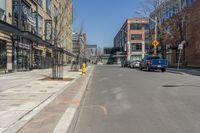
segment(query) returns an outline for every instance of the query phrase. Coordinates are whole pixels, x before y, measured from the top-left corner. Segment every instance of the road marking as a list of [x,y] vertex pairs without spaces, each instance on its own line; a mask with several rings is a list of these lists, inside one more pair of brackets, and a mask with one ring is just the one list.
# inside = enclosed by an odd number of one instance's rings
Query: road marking
[[90,105],[88,106],[81,106],[84,108],[98,108],[102,110],[104,115],[107,115],[108,113],[108,111],[106,107],[101,105]]
[[53,133],[66,133],[69,128],[70,125],[73,119],[74,115],[76,111],[76,108],[69,107],[65,112],[59,121],[54,130]]
[[60,103],[66,104],[75,105],[79,106],[80,104],[80,100],[71,100],[67,101],[59,102]]
[[100,106],[100,107],[103,111],[105,116],[106,115],[108,114],[108,112],[105,106]]

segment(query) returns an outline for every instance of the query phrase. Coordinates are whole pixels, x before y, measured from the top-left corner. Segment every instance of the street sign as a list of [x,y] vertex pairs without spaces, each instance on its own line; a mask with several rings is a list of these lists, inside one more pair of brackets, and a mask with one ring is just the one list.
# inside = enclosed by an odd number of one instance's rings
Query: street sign
[[159,43],[157,40],[154,40],[152,43],[153,46],[156,47],[160,44]]
[[179,44],[178,47],[179,50],[183,50],[183,44]]

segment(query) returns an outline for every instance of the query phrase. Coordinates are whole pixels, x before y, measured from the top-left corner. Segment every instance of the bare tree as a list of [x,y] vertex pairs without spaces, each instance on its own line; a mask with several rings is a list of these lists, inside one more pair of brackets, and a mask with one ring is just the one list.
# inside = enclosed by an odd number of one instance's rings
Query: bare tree
[[[53,44],[54,42],[53,52],[52,75],[54,79],[58,79],[63,78],[63,63],[64,49],[63,51],[64,46],[62,46],[63,40],[67,36],[66,29],[67,29],[66,25],[65,20],[67,17],[67,9],[71,1],[72,0],[64,0],[59,2],[61,2],[61,3],[57,5],[59,5],[59,9],[55,9],[53,20],[54,28],[54,33]],[[55,8],[54,6],[53,8]]]
[[169,18],[162,21],[163,22],[159,21],[162,19],[158,19],[159,26],[158,27],[158,39],[160,43],[161,47],[161,53],[164,58],[166,57],[166,47],[163,43],[163,39],[164,41],[167,37],[169,40],[173,40],[170,42],[174,45],[170,47],[176,50],[178,44],[184,40],[185,40],[185,31],[186,14],[184,4],[181,0],[142,0],[141,2],[142,7],[140,11],[139,11],[136,13],[146,17],[156,17],[161,18],[170,3],[171,2],[175,2],[175,4],[177,7],[174,15]]

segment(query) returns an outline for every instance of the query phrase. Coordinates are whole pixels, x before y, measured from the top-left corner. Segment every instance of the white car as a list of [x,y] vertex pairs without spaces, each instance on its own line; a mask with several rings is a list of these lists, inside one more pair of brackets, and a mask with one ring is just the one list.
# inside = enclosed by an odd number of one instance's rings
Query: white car
[[139,68],[140,66],[141,61],[137,60],[135,61],[133,61],[130,65],[131,68]]

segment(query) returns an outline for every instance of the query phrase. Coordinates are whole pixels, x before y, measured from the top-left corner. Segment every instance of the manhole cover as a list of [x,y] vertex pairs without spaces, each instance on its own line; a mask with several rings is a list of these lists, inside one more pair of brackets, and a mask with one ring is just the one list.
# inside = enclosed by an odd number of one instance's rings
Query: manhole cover
[[181,85],[164,85],[162,86],[167,88],[168,86],[168,88],[173,87],[179,87]]

